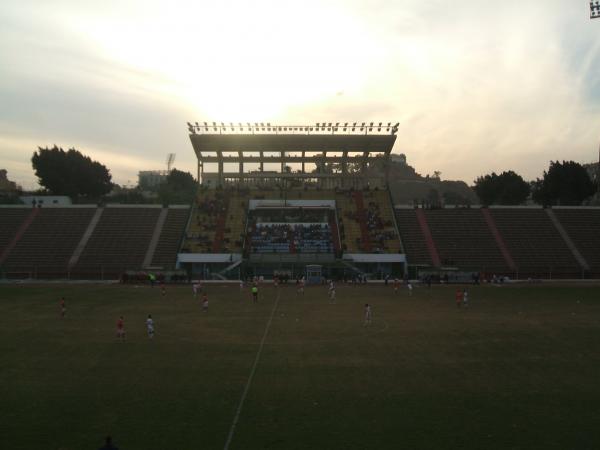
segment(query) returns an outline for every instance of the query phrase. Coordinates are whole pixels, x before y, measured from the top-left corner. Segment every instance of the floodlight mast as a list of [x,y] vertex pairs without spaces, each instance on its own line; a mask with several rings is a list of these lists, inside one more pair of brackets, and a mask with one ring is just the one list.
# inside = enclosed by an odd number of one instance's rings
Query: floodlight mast
[[176,154],[174,153],[169,153],[167,156],[167,161],[166,159],[167,166],[167,170],[170,174],[172,166],[175,160]]

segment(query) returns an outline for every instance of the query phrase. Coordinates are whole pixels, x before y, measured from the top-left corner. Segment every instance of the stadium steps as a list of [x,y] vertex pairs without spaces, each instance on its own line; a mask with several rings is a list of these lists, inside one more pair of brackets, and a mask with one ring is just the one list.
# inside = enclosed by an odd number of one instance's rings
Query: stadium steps
[[542,208],[489,208],[488,210],[513,259],[517,270],[515,275],[519,278],[566,278],[581,277],[582,273],[581,267],[548,216]]
[[218,271],[219,275],[224,276],[229,272],[237,267],[242,264],[243,260],[241,259],[237,261],[228,266],[224,269],[219,272]]
[[128,270],[138,270],[142,269],[143,262],[159,216],[162,208],[150,207],[109,207],[105,209],[86,246],[76,266],[73,267],[72,273],[79,277],[101,278],[118,276]]
[[389,243],[390,250],[395,253],[404,253],[402,241],[398,229],[395,216],[391,194],[389,190],[382,191],[379,191],[379,201],[382,206],[381,211],[381,216],[384,221],[388,221],[392,224],[391,228],[385,228],[394,234],[397,237]]
[[231,197],[229,203],[229,207],[225,224],[224,242],[227,252],[241,253],[243,251],[244,231],[246,221],[247,207],[247,201],[246,196],[241,192],[234,192],[231,193]]
[[161,233],[167,217],[168,212],[168,208],[162,208],[157,221],[150,241],[142,264],[142,268],[146,268],[150,267],[156,250]]
[[105,208],[99,207],[101,208],[97,208],[80,241],[74,251],[68,263],[68,270],[72,269],[77,263],[89,240]]
[[225,226],[227,215],[229,208],[229,198],[230,197],[226,196],[223,211],[221,211],[217,217],[216,222],[216,227],[212,249],[213,253],[217,253],[221,251],[222,246],[225,233]]
[[411,265],[432,266],[431,258],[426,245],[425,240],[416,216],[415,209],[412,208],[408,209],[395,209],[397,227],[401,237],[408,263]]
[[184,236],[187,223],[190,216],[190,209],[187,205],[186,207],[172,207],[168,208],[168,212],[152,261],[152,267],[161,267],[164,269],[170,269],[174,267],[176,262],[177,256]]
[[370,237],[369,232],[366,221],[366,211],[364,205],[364,200],[362,192],[358,191],[353,191],[352,194],[356,207],[357,221],[358,221],[361,233],[361,239],[363,250],[366,252],[372,252]]
[[546,208],[545,210],[548,216],[552,222],[558,232],[561,236],[567,246],[583,270],[588,271],[590,270],[590,266],[582,255],[577,248],[560,222],[556,216],[551,208]]
[[340,254],[341,247],[340,242],[341,242],[340,237],[339,230],[337,224],[337,219],[335,214],[329,214],[329,225],[331,230],[334,249],[336,256]]
[[428,225],[426,217],[422,209],[415,210],[417,219],[429,253],[432,262],[435,267],[441,267],[441,261]]
[[[368,192],[368,198],[375,203],[380,218],[384,225],[381,231],[387,234],[394,236],[392,239],[386,239],[384,245],[384,251],[392,253],[401,253],[403,249],[394,214],[393,206],[391,200],[390,192],[386,190],[373,190]],[[377,231],[374,231],[374,239],[376,239]],[[373,248],[373,239],[371,239],[371,245]]]
[[33,208],[29,207],[19,207],[15,208],[9,207],[0,207],[0,255],[3,255],[8,246],[14,238],[20,227],[31,212]]
[[498,246],[507,265],[511,271],[516,271],[517,269],[516,265],[502,237],[488,208],[481,208],[481,211],[488,227],[493,236],[495,241]]
[[483,215],[478,209],[464,208],[449,208],[447,209],[423,209],[424,213],[443,266],[492,274],[510,274],[511,270],[504,259],[503,255],[488,226]]
[[29,213],[21,224],[12,238],[7,244],[3,251],[0,255],[0,264],[4,263],[13,249],[17,246],[18,243],[34,220],[38,213],[40,208],[32,208]]
[[336,194],[336,203],[339,225],[343,226],[344,234],[343,243],[342,243],[344,252],[349,253],[359,253],[360,251],[359,247],[361,232],[358,222],[352,217],[349,217],[355,213],[355,206],[348,192],[341,192]]
[[28,273],[34,276],[44,278],[68,277],[68,263],[72,255],[94,214],[96,207],[44,207],[39,209],[37,215],[7,258],[5,265],[14,273],[24,274]]
[[568,208],[554,207],[553,211],[563,227],[590,267],[590,276],[600,279],[600,208]]

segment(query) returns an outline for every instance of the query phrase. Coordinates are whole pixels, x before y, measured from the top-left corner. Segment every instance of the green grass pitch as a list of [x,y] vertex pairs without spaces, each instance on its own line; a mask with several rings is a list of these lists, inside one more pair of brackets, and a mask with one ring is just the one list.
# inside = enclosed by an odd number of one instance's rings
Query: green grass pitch
[[[114,285],[0,285],[0,399],[1,447],[8,449],[97,449],[109,433],[121,450],[223,449],[271,316],[271,322],[230,443],[233,449],[600,449],[600,288],[596,286],[469,286],[471,307],[458,309],[454,303],[455,286],[417,287],[410,298],[404,289],[395,295],[391,286],[338,286],[336,304],[329,304],[326,287],[307,287],[305,296],[298,296],[294,286],[261,288],[259,304],[252,304],[250,292],[235,285],[207,285],[210,307],[205,314],[189,286],[169,286],[163,298],[158,288]],[[115,337],[116,319],[124,315],[127,340],[119,343]],[[145,320],[149,313],[155,320],[156,336],[151,342],[146,335]],[[363,327],[363,303],[373,304],[372,326]],[[67,298],[67,318],[60,319],[59,297]]]

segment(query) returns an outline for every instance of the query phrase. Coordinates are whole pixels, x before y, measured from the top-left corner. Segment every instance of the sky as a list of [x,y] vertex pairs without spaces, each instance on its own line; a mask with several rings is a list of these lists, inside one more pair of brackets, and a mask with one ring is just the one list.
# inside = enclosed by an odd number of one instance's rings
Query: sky
[[110,168],[114,183],[135,185],[138,170],[165,169],[167,153],[176,153],[175,167],[195,174],[194,155],[185,122],[256,122],[307,125],[319,122],[400,122],[394,153],[403,153],[421,175],[441,171],[443,179],[459,179],[471,184],[478,175],[512,169],[527,179],[539,178],[551,160],[597,161],[600,138],[600,20],[590,20],[588,0],[427,1],[423,0],[219,1],[159,1],[5,0],[0,3],[0,168],[6,168],[10,179],[29,189],[38,187],[29,159],[39,146],[74,147]]

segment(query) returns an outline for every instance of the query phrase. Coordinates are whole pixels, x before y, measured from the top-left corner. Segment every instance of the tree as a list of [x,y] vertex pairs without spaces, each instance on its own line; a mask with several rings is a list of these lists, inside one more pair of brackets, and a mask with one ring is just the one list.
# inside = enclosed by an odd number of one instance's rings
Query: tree
[[193,176],[189,173],[173,169],[167,177],[166,182],[160,185],[159,192],[159,199],[164,204],[174,204],[178,203],[183,204],[190,204],[196,193],[198,186]]
[[530,191],[530,186],[522,177],[513,171],[506,171],[499,174],[494,173],[478,177],[475,181],[474,189],[482,204],[487,205],[497,204],[502,205],[515,205],[522,204],[528,198]]
[[596,189],[587,171],[581,164],[571,161],[556,162],[550,161],[549,171],[544,171],[543,179],[538,179],[532,183],[533,196],[534,202],[544,205],[580,205],[586,199],[595,193]]
[[34,153],[31,160],[33,168],[41,186],[54,195],[65,195],[73,197],[84,196],[97,198],[108,193],[112,189],[111,176],[108,169],[103,165],[84,155],[74,148],[65,151],[55,145],[52,149],[38,147],[38,151]]

